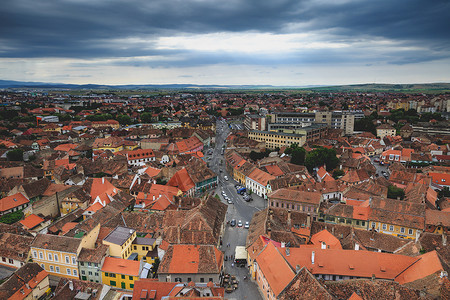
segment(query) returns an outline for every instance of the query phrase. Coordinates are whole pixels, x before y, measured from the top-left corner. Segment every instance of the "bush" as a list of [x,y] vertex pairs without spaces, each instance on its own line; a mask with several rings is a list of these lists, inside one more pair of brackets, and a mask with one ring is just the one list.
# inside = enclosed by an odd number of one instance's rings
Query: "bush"
[[405,194],[404,190],[393,185],[390,185],[388,188],[388,192],[387,197],[392,199],[396,199],[398,198],[403,199],[405,195]]
[[21,149],[15,149],[7,152],[7,159],[10,161],[23,161],[23,150]]
[[0,217],[0,223],[12,224],[22,219],[24,215],[22,211],[23,210],[19,210],[11,213],[9,213]]

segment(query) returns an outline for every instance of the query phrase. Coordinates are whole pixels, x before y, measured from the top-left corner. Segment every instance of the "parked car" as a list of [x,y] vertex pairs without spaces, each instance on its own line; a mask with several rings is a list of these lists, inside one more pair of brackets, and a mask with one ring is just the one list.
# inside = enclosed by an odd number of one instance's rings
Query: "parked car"
[[247,229],[249,229],[249,222],[247,222],[249,221],[245,222],[244,228]]
[[236,227],[236,220],[234,219],[232,219],[230,223],[230,226],[234,227],[235,225]]
[[233,204],[232,200],[231,199],[227,199],[227,203],[229,204]]
[[224,178],[227,182],[228,180],[228,176],[225,175]]
[[237,224],[238,227],[242,227],[243,225],[242,221],[240,219]]

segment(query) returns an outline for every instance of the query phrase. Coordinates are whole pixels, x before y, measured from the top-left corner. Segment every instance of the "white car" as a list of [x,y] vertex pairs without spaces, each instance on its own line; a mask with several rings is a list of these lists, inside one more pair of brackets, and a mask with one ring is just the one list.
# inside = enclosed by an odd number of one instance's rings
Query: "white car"
[[242,227],[243,225],[242,221],[240,220],[239,220],[237,225],[238,227]]
[[224,178],[227,182],[228,180],[228,178],[225,174]]
[[245,222],[244,228],[247,229],[249,229],[249,222],[247,222],[249,221]]

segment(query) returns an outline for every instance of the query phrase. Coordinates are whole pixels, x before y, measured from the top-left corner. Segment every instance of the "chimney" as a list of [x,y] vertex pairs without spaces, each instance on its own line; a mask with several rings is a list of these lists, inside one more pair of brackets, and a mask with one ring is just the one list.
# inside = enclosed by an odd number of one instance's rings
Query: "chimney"
[[311,256],[311,263],[314,264],[315,262],[315,251],[312,251]]
[[311,217],[309,213],[308,212],[307,218],[307,222],[306,227],[309,228],[311,227]]
[[355,250],[359,250],[359,246],[360,247],[358,243],[355,243]]
[[287,221],[288,228],[291,228],[291,211],[289,208],[288,212]]
[[446,246],[447,244],[447,237],[445,233],[443,233],[442,236],[442,242],[443,246]]
[[325,242],[321,242],[321,249],[326,249],[326,243]]
[[73,286],[73,281],[71,280],[69,280],[69,288],[72,292],[73,290],[74,287]]
[[286,256],[290,256],[290,249],[288,246],[286,249],[285,247],[286,255]]
[[139,186],[141,183],[141,179],[142,178],[138,177],[138,182]]
[[104,181],[104,177],[102,177],[102,184],[106,183]]

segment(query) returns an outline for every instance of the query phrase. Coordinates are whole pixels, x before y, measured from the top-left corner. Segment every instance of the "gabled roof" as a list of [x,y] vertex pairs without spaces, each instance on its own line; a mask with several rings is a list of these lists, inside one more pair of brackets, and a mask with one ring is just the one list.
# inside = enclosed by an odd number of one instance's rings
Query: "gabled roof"
[[218,274],[221,272],[223,265],[223,253],[214,246],[212,245],[196,245],[177,244],[169,246],[158,269],[158,273],[163,274],[209,274],[214,273]]
[[281,293],[288,284],[292,281],[295,276],[295,274],[291,267],[277,249],[272,243],[268,243],[261,252],[256,258],[257,263],[269,285],[271,289],[274,293],[276,298]]
[[[48,278],[48,273],[44,270],[36,263],[27,263],[19,269],[0,286],[0,298],[5,299],[24,299],[30,297],[34,288],[36,288],[47,276]],[[40,288],[48,287],[49,286],[44,286]]]
[[1,199],[0,200],[0,211],[3,212],[7,211],[13,208],[29,203],[29,200],[21,193],[17,193],[10,196],[5,197]]
[[27,229],[32,229],[37,226],[44,221],[44,219],[34,214],[28,215],[25,219],[20,221],[21,224]]
[[307,268],[303,267],[297,273],[290,283],[288,284],[278,296],[280,300],[305,299],[314,299],[329,300],[333,300],[334,298],[317,280],[308,270]]
[[187,168],[182,168],[174,174],[167,184],[168,185],[172,186],[177,187],[184,192],[186,192],[195,187],[195,183],[193,182],[186,169]]

